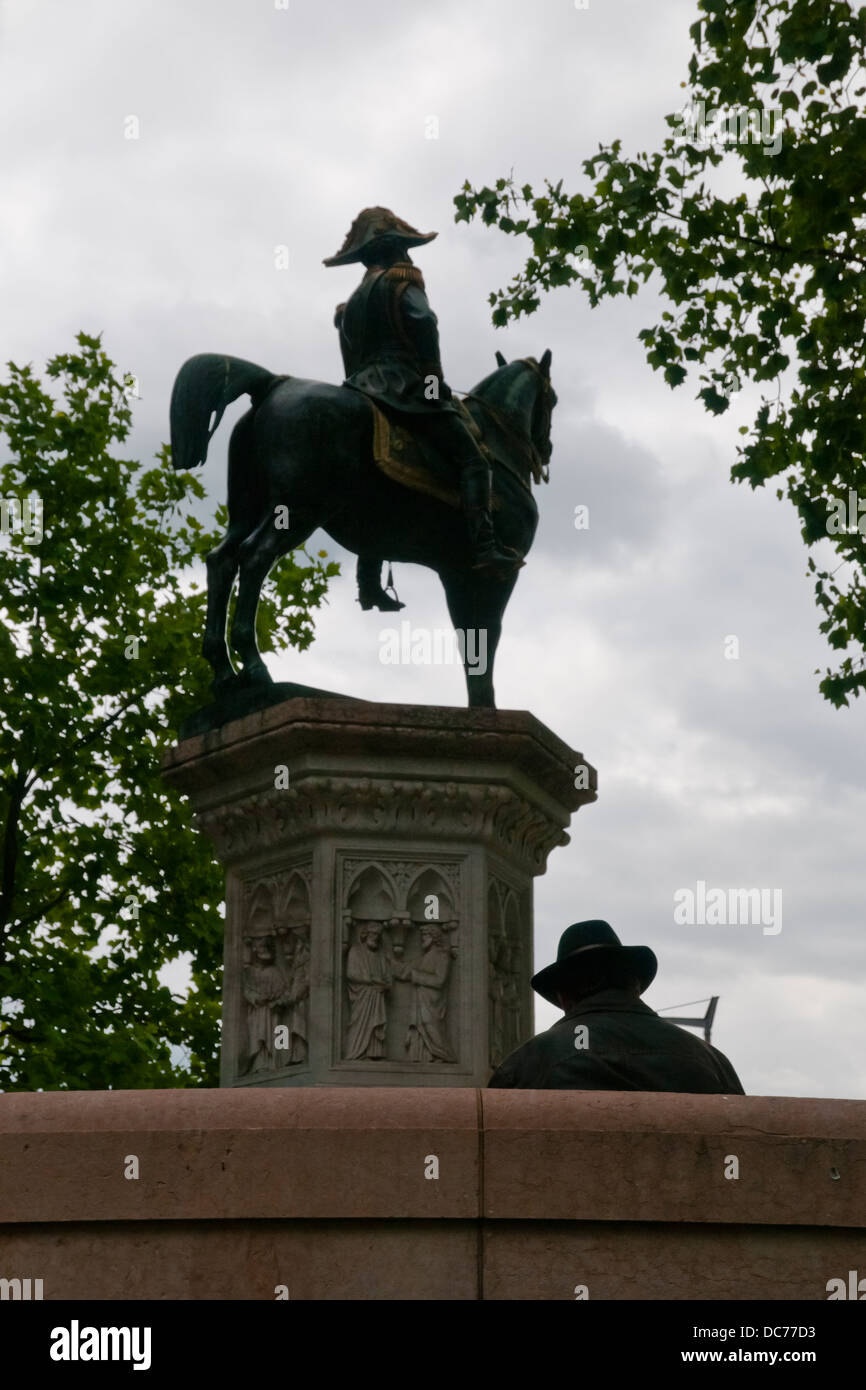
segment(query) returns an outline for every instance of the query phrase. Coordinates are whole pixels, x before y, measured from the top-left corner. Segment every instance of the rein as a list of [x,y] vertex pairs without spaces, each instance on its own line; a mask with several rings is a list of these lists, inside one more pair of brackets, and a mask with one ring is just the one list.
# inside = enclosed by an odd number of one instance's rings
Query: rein
[[[531,437],[527,440],[518,434],[499,408],[494,406],[484,398],[473,393],[467,393],[462,397],[463,401],[473,401],[487,412],[506,438],[528,461],[532,477],[536,484],[549,481],[549,466],[544,460],[538,448]],[[530,359],[519,359],[526,365],[530,367],[541,381],[543,391],[549,397],[550,383],[538,366]],[[531,493],[531,486],[527,479],[499,458],[497,461],[508,469]]]

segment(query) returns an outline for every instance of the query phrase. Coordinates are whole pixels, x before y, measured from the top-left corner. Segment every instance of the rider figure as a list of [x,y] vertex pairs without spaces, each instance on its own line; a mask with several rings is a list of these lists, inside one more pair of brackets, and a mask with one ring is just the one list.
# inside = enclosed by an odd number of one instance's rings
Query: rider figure
[[363,209],[353,223],[340,251],[323,262],[328,267],[360,262],[367,268],[364,278],[349,300],[338,307],[335,318],[346,375],[346,385],[362,391],[387,408],[412,416],[412,429],[430,439],[439,452],[459,468],[461,498],[469,529],[474,568],[507,576],[523,562],[517,552],[496,542],[491,519],[491,486],[489,466],[462,418],[442,374],[437,319],[427,299],[422,273],[410,260],[407,249],[430,242],[438,233],[421,234],[385,207]]

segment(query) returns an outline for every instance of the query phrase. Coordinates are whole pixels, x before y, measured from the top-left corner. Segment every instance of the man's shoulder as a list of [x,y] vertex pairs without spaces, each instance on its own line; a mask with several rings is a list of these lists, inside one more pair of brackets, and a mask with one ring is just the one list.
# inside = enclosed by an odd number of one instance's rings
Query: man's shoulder
[[540,1078],[555,1058],[560,1046],[559,1038],[554,1036],[555,1030],[561,1026],[557,1024],[551,1028],[529,1039],[508,1055],[496,1069],[490,1082],[489,1086],[517,1086],[530,1087],[535,1079],[541,1088]]
[[727,1058],[707,1043],[660,1016],[642,1002],[620,991],[608,991],[586,998],[544,1032],[526,1042],[507,1058],[491,1079],[490,1085],[545,1089],[621,1089],[742,1093],[742,1085]]
[[593,1026],[624,1035],[650,1039],[682,1051],[705,1055],[712,1054],[715,1050],[701,1039],[660,1015],[642,1001],[623,992],[611,990],[588,997],[577,1005],[555,1025],[554,1029],[569,1025],[586,1025],[590,1030]]

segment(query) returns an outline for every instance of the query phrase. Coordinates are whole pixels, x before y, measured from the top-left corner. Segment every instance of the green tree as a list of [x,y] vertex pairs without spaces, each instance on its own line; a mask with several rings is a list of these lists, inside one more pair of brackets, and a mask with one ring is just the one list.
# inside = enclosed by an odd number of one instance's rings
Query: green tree
[[[77,351],[50,360],[44,385],[30,369],[10,363],[8,380],[0,384],[0,427],[12,456],[0,465],[3,530],[0,545],[0,1084],[4,1089],[133,1088],[217,1083],[223,879],[205,840],[192,828],[188,806],[160,783],[159,760],[186,714],[208,702],[209,669],[200,655],[205,596],[189,570],[223,533],[226,509],[219,508],[213,531],[196,519],[185,499],[205,496],[197,477],[172,471],[165,445],[150,469],[113,455],[131,428],[128,376],[121,380],[95,337],[79,334]],[[261,649],[311,643],[312,616],[338,566],[319,557],[287,557],[268,580],[258,614]],[[159,981],[161,968],[185,952],[192,958],[192,988],[184,998]]]
[[506,233],[531,239],[531,255],[509,286],[489,296],[497,326],[537,309],[540,292],[576,284],[595,308],[606,296],[633,295],[651,278],[668,303],[658,323],[640,332],[649,362],[674,389],[697,373],[699,396],[713,415],[727,411],[732,394],[746,382],[768,383],[731,473],[755,489],[777,478],[777,495],[793,501],[807,547],[829,537],[826,563],[808,556],[823,632],[842,659],[820,682],[821,693],[838,708],[866,688],[866,463],[864,336],[866,313],[866,122],[863,103],[866,11],[841,0],[698,0],[700,17],[692,27],[686,110],[665,117],[671,132],[658,151],[625,157],[618,139],[582,163],[589,189],[570,194],[548,179],[540,197],[508,176],[478,190],[467,182],[456,200],[458,222],[478,216]]

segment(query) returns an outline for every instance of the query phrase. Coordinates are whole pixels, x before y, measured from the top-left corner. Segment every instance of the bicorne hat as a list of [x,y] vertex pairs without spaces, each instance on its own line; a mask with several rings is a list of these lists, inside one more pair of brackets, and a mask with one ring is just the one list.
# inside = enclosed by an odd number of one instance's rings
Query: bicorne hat
[[579,982],[582,965],[607,961],[626,964],[640,980],[642,994],[648,987],[657,972],[657,960],[653,951],[647,946],[623,946],[615,932],[607,922],[600,920],[590,920],[571,924],[560,937],[556,961],[535,975],[531,981],[532,988],[549,1002],[556,1004],[556,993],[565,991],[566,984]]
[[373,207],[362,210],[353,223],[339,252],[335,255],[324,260],[323,264],[330,267],[346,265],[360,260],[361,252],[381,237],[387,236],[401,240],[407,248],[425,244],[439,235],[435,232],[423,234],[398,217],[389,208]]

